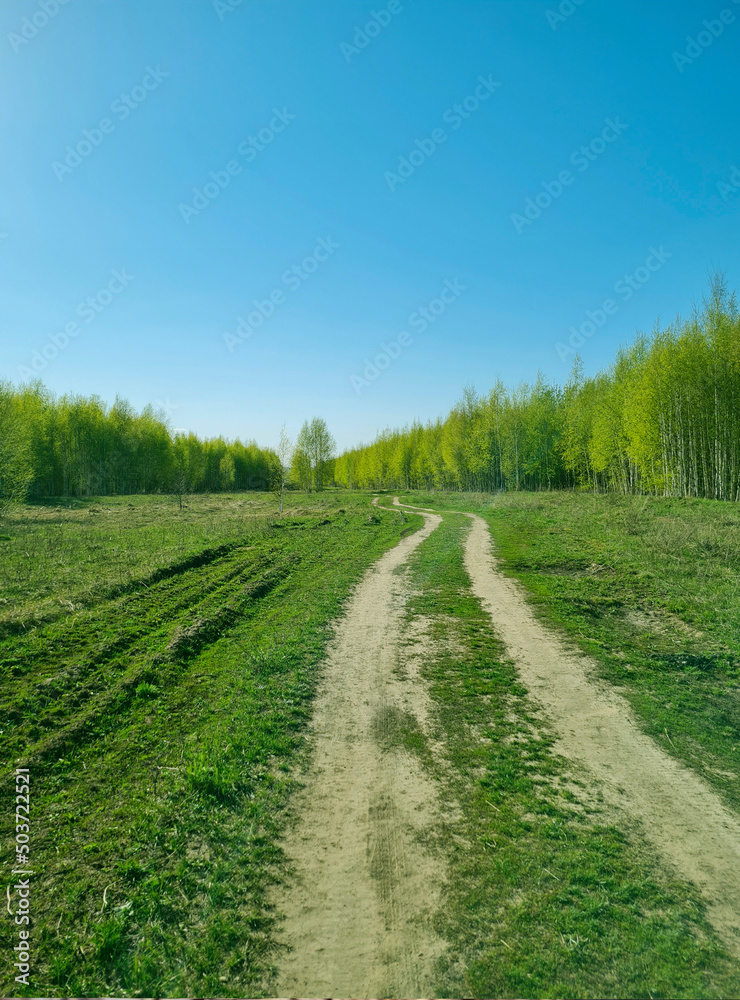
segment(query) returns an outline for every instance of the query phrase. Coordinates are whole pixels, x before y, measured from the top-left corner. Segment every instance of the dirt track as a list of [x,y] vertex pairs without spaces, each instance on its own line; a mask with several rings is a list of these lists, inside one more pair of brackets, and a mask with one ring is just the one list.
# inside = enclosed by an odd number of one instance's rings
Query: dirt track
[[507,648],[530,695],[540,702],[559,737],[558,751],[589,769],[606,801],[639,823],[639,831],[680,875],[700,888],[708,906],[708,917],[731,950],[740,955],[740,821],[697,775],[671,758],[637,727],[628,702],[596,677],[593,663],[574,652],[536,620],[519,587],[496,569],[487,523],[469,513],[472,523],[465,545],[465,565],[475,591]]
[[[311,731],[312,755],[304,787],[293,800],[297,822],[285,846],[296,873],[293,882],[276,893],[275,904],[285,915],[282,940],[288,949],[279,964],[276,996],[429,997],[433,962],[445,945],[432,930],[432,917],[439,906],[445,874],[443,861],[421,846],[417,836],[445,819],[436,787],[394,737],[408,714],[423,724],[428,698],[424,684],[407,653],[400,655],[404,606],[409,592],[403,567],[414,550],[440,524],[440,515],[414,507],[424,515],[426,525],[381,558],[364,576],[337,627],[326,661]],[[487,525],[470,513],[472,524],[465,545],[465,565],[475,591],[508,649],[531,696],[540,703],[559,739],[557,750],[588,770],[614,815],[649,841],[678,875],[698,885],[706,900],[710,919],[731,950],[740,955],[740,821],[696,775],[673,760],[638,729],[626,699],[597,679],[591,661],[570,649],[536,620],[518,586],[496,569]]]
[[417,835],[439,820],[438,791],[413,756],[394,743],[394,735],[406,712],[419,717],[423,709],[423,684],[413,671],[396,672],[402,615],[408,590],[402,569],[410,554],[441,523],[438,515],[425,515],[426,526],[384,555],[365,575],[338,624],[325,666],[312,727],[312,760],[304,789],[295,797],[297,823],[284,848],[296,871],[295,883],[275,899],[276,906],[286,914],[282,940],[291,950],[280,963],[277,996],[326,997],[429,996],[429,970],[442,945],[430,929],[445,871],[440,862],[417,843]]

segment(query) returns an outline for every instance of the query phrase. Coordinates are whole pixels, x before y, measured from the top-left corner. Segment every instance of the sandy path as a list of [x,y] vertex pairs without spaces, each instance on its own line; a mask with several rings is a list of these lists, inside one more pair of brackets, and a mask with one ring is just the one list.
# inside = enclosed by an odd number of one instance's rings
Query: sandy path
[[627,700],[595,677],[593,663],[570,649],[536,620],[517,584],[496,570],[488,527],[480,517],[468,514],[473,523],[465,545],[465,565],[475,592],[489,614],[531,695],[540,702],[559,736],[558,752],[587,766],[598,783],[606,801],[640,822],[640,832],[682,876],[700,888],[708,906],[708,917],[731,950],[740,955],[740,820],[696,774],[672,759],[638,728]]
[[297,876],[291,885],[278,890],[273,902],[286,915],[281,938],[291,949],[278,964],[278,997],[429,997],[429,975],[434,958],[444,947],[430,927],[445,873],[440,862],[421,847],[415,838],[439,819],[438,790],[411,755],[394,745],[394,731],[404,713],[421,714],[419,682],[416,672],[396,671],[407,587],[402,567],[413,551],[441,522],[439,515],[425,515],[425,526],[384,555],[364,576],[336,629],[325,665],[311,729],[312,761],[304,788],[295,797],[297,823],[284,844]]

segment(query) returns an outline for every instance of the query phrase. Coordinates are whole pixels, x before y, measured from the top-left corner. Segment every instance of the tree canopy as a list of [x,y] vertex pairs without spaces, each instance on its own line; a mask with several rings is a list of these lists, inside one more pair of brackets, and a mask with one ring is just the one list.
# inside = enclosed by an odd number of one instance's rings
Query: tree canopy
[[729,294],[722,278],[714,278],[702,308],[684,322],[679,320],[621,350],[610,368],[586,379],[577,357],[566,386],[550,385],[542,378],[509,391],[499,382],[483,397],[468,388],[445,420],[383,432],[372,444],[348,450],[335,460],[336,483],[349,488],[411,488],[471,490],[585,488],[740,500],[740,318],[734,294]]
[[97,397],[65,396],[56,399],[39,382],[16,389],[6,383],[0,383],[0,495],[5,501],[26,496],[75,496],[167,492],[212,492],[243,489],[269,489],[279,460],[273,451],[257,447],[255,442],[228,441],[222,438],[202,439],[194,434],[172,434],[165,420],[150,407],[137,414],[125,400],[118,399],[109,407]]
[[336,444],[323,418],[315,417],[309,421],[305,421],[299,433],[293,455],[291,468],[293,477],[306,490],[322,490],[325,485],[333,480],[333,461],[336,451]]
[[336,454],[335,441],[322,417],[305,421],[293,449],[284,434],[277,453],[249,443],[171,432],[166,421],[149,406],[138,413],[122,398],[108,406],[97,397],[65,396],[56,399],[39,382],[18,388],[0,382],[0,508],[24,496],[99,495],[151,492],[211,492],[250,489],[285,489],[288,455],[292,480],[306,490],[319,490],[332,483],[348,488],[414,488],[471,490],[583,488],[740,500],[740,313],[721,276],[714,278],[704,304],[690,318],[653,331],[622,350],[607,369],[587,378],[577,357],[565,386],[548,383],[542,376],[510,390],[499,381],[483,396],[468,387],[445,419],[382,432],[373,443]]

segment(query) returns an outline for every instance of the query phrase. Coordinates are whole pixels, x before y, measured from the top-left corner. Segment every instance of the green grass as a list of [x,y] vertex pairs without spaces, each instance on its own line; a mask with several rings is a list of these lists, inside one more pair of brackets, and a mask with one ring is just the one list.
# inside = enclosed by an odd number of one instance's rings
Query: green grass
[[[6,996],[268,996],[271,970],[279,958],[267,892],[284,874],[279,845],[327,638],[353,584],[376,558],[422,522],[416,515],[372,509],[366,496],[328,491],[321,495],[290,494],[281,518],[271,496],[189,497],[183,511],[165,497],[103,498],[21,508],[2,524],[0,545],[0,757],[5,775],[20,762],[31,767],[34,941],[31,990],[2,982]],[[578,779],[552,752],[552,737],[539,719],[470,590],[461,561],[462,519],[451,514],[414,557],[412,615],[430,616],[436,652],[424,658],[435,706],[433,735],[447,748],[441,762],[429,737],[402,711],[383,721],[384,740],[415,752],[460,806],[460,817],[437,836],[451,869],[439,931],[450,942],[435,991],[441,996],[738,996],[740,983],[706,921],[694,889],[670,879],[634,835],[617,829],[583,795]],[[647,732],[698,770],[737,806],[738,672],[737,564],[740,553],[740,516],[732,504],[561,494],[491,496],[414,494],[412,504],[479,511],[487,518],[506,566],[528,588],[538,612],[595,657],[605,678],[626,690]],[[2,922],[0,945],[8,955],[14,942],[10,921]],[[10,799],[0,814],[0,834],[9,837]]]
[[[261,536],[275,517],[277,502],[269,492],[184,496],[182,510],[171,496],[127,496],[57,499],[24,505],[3,516],[0,525],[0,630],[20,621],[26,627],[91,606],[189,560],[196,559],[206,550],[229,546],[249,536]],[[332,502],[332,492],[307,498],[303,493],[286,494],[286,514],[307,507],[316,512]]]
[[[31,989],[3,982],[5,995],[99,996],[258,996],[277,956],[267,892],[283,871],[278,842],[285,818],[284,806],[299,765],[319,667],[334,619],[358,576],[419,519],[399,512],[371,512],[368,498],[328,492],[321,496],[290,496],[291,509],[281,518],[214,522],[218,515],[192,501],[193,534],[183,550],[178,547],[179,510],[137,499],[138,528],[127,505],[120,505],[121,524],[107,514],[115,544],[126,531],[132,554],[126,588],[107,597],[101,592],[83,608],[19,631],[11,618],[0,642],[2,758],[6,771],[23,762],[31,771],[34,942]],[[87,522],[69,520],[69,557],[87,547]],[[50,583],[48,598],[56,598],[72,577],[63,566]],[[160,532],[173,539],[168,569],[161,552],[150,551]],[[14,944],[11,922],[3,921],[0,937],[6,955]],[[2,837],[9,836],[10,809],[1,813]],[[19,614],[25,622],[30,602],[20,601]],[[105,553],[98,553],[96,567],[105,567]]]
[[[739,995],[740,979],[705,918],[697,890],[668,876],[655,857],[643,847],[637,829],[631,835],[610,825],[608,817],[586,798],[577,773],[553,753],[553,737],[535,711],[471,589],[462,562],[462,536],[468,521],[450,514],[412,559],[412,585],[417,593],[408,607],[409,620],[421,615],[432,621],[423,672],[431,687],[434,708],[431,734],[397,720],[407,745],[443,785],[442,798],[460,805],[460,818],[439,830],[437,845],[451,865],[438,929],[450,946],[439,967],[435,996],[602,997],[706,997]],[[442,760],[431,751],[434,746],[445,748]]]
[[596,661],[604,678],[622,689],[642,726],[662,748],[700,773],[736,811],[740,808],[740,510],[737,505],[715,501],[561,493],[486,495],[466,494],[413,494],[410,503],[479,512],[490,526],[505,571],[522,581],[541,620],[555,626]]

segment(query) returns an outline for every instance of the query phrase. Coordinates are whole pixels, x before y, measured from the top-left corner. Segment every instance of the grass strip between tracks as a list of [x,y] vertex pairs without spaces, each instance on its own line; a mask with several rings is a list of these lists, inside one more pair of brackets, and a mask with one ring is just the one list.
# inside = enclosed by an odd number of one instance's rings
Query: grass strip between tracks
[[440,781],[445,800],[459,803],[459,820],[439,832],[438,846],[450,864],[445,907],[439,918],[439,931],[450,944],[439,970],[437,996],[685,997],[738,995],[740,979],[705,919],[697,891],[670,877],[640,841],[638,831],[621,831],[585,791],[585,779],[553,752],[553,737],[535,711],[472,591],[462,563],[463,536],[470,522],[451,513],[412,558],[412,586],[417,593],[408,606],[409,621],[428,622],[421,656],[434,705],[430,732],[409,721],[398,735]]
[[530,595],[534,610],[543,622],[554,626],[595,661],[604,680],[619,687],[632,706],[641,726],[665,751],[694,769],[736,812],[740,810],[740,624],[738,582],[740,559],[740,511],[738,505],[719,501],[552,492],[493,495],[469,494],[417,494],[405,496],[413,504],[473,511],[488,521],[504,571],[520,580]]

